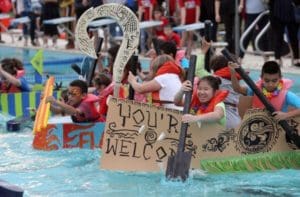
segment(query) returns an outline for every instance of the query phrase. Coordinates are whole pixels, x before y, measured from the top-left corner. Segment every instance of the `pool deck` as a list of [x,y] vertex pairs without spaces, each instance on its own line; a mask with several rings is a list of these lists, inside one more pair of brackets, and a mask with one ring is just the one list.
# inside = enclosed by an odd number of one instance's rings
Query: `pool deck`
[[[260,70],[260,69],[264,62],[264,58],[260,56],[256,55],[246,54],[245,55],[242,61],[243,67],[246,69],[251,69]],[[291,66],[291,60],[288,56],[281,59],[283,59],[283,70],[282,68],[283,73],[287,73],[300,74],[300,68],[293,66]],[[24,41],[18,41],[12,42],[11,36],[6,33],[2,33],[2,38],[5,42],[4,44],[0,44],[0,46],[9,46],[20,47],[24,47]],[[46,49],[48,50],[65,51],[75,53],[82,53],[77,49],[65,49],[65,47],[67,43],[67,41],[62,39],[58,39],[56,48],[50,47]],[[37,47],[31,46],[30,42],[28,42],[28,48],[40,48],[42,47]],[[201,50],[197,49],[192,52],[194,53],[201,52],[199,51]],[[49,40],[50,46],[52,45],[50,38]],[[270,59],[274,59],[273,57]]]

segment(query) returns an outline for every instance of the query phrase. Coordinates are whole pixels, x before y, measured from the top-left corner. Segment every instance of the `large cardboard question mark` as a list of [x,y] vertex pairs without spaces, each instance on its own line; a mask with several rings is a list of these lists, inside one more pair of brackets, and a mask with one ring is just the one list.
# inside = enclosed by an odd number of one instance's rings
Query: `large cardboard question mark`
[[115,83],[114,96],[118,96],[119,90],[121,83],[124,68],[131,56],[138,47],[140,34],[139,22],[136,16],[130,9],[123,5],[114,3],[110,3],[99,6],[95,8],[91,8],[87,10],[82,14],[77,23],[75,32],[75,36],[76,46],[83,52],[89,56],[97,59],[97,56],[94,47],[94,38],[90,39],[87,32],[88,23],[97,18],[104,17],[110,17],[116,20],[122,29],[124,37],[120,46],[120,48],[115,60],[113,68],[113,79]]

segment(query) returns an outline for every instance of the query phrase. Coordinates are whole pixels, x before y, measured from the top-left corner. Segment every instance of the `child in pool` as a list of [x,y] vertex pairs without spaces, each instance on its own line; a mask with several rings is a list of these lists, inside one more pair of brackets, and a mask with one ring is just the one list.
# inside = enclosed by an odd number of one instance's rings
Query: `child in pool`
[[57,100],[52,96],[48,96],[47,100],[51,105],[51,111],[58,114],[59,113],[64,113],[70,115],[71,115],[72,120],[75,122],[90,122],[97,121],[100,117],[100,115],[97,109],[98,106],[94,105],[100,100],[97,96],[90,94],[88,94],[88,87],[85,81],[79,80],[75,80],[70,83],[70,84],[68,88],[68,98],[67,102],[59,100]]
[[10,93],[25,92],[30,91],[30,88],[28,83],[25,78],[19,75],[18,77],[18,72],[22,66],[23,65],[21,61],[17,59],[13,58],[4,58],[0,63],[0,74],[1,78],[0,83],[1,81],[0,88],[0,92],[3,93]]
[[[228,91],[223,90],[219,90],[219,86],[221,83],[221,79],[211,76],[205,76],[198,81],[197,89],[193,91],[193,94],[190,108],[191,114],[184,114],[181,121],[186,123],[193,122],[216,122],[222,125],[222,126],[226,126],[226,115],[225,106],[223,102],[227,95],[228,95]],[[184,81],[180,90],[175,96],[174,103],[177,105],[183,105],[184,101],[183,98],[184,92],[192,91],[192,84],[190,80]]]
[[[288,89],[292,86],[292,81],[288,79],[283,79],[282,76],[280,66],[276,61],[268,61],[264,63],[261,72],[261,79],[256,84],[257,86],[275,108],[276,112],[273,113],[275,120],[286,120],[300,115],[300,98],[295,94]],[[239,83],[235,73],[235,68],[240,67],[235,63],[231,62],[229,63],[231,74],[231,79],[233,88],[235,91],[244,95],[253,96],[252,105],[253,108],[265,108],[264,106],[258,98],[253,92],[250,88],[242,86]],[[296,108],[296,110],[288,111],[288,107]]]

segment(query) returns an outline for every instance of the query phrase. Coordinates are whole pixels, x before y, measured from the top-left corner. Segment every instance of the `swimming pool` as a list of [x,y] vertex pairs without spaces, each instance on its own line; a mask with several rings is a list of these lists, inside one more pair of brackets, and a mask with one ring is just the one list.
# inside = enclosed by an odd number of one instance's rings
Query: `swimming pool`
[[[72,52],[74,53],[68,52],[57,51],[47,50],[43,50],[44,66],[44,70],[43,81],[45,81],[47,75],[54,75],[58,82],[63,81],[66,86],[68,82],[78,78],[78,76],[71,68],[71,64],[76,64],[80,65],[82,61],[85,56],[83,54]],[[25,78],[31,83],[34,83],[34,68],[32,67],[30,62],[36,53],[37,49],[20,48],[14,47],[0,46],[0,59],[7,58],[12,58],[12,57],[20,59],[24,63],[26,72]]]
[[164,177],[164,172],[158,173],[142,173],[116,172],[103,170],[99,169],[101,153],[98,149],[93,150],[81,149],[68,149],[48,152],[35,150],[31,148],[32,138],[31,130],[27,128],[24,132],[18,133],[0,133],[0,178],[21,187],[25,190],[25,196],[80,196],[84,197],[95,196],[199,196],[276,196],[300,196],[300,170],[283,170],[271,172],[245,173],[211,174],[207,175],[202,172],[192,172],[188,181],[185,183],[167,182]]
[[[177,183],[165,181],[164,172],[158,173],[140,173],[116,172],[98,169],[100,165],[101,150],[69,149],[48,152],[35,150],[31,146],[33,138],[30,128],[25,128],[23,132],[17,133],[10,133],[4,132],[6,119],[0,117],[0,159],[0,178],[8,182],[22,187],[25,191],[25,196],[123,196],[238,196],[300,196],[300,170],[283,170],[271,172],[246,173],[210,174],[208,175],[199,171],[191,173],[191,178],[185,183]],[[296,83],[293,90],[299,93],[299,83],[296,75],[289,75],[287,77],[294,79]],[[259,74],[256,70],[250,74],[257,80]]]

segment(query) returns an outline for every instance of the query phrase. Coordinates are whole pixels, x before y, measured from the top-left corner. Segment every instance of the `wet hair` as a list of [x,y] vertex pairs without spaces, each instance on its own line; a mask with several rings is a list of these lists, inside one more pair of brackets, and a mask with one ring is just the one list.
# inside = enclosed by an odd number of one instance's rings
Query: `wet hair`
[[17,71],[15,67],[14,66],[14,65],[6,63],[7,62],[3,62],[2,64],[1,62],[3,70],[12,75],[16,75],[17,73]]
[[222,55],[216,55],[212,57],[209,64],[211,69],[215,72],[216,71],[223,68],[228,66],[228,62],[227,58],[226,58]]
[[24,69],[24,65],[23,64],[20,60],[15,58],[11,58],[11,60],[17,70],[23,70]]
[[276,61],[266,61],[263,65],[261,72],[261,77],[265,74],[279,74],[280,78],[282,76],[280,66]]
[[88,86],[86,82],[82,80],[76,80],[72,81],[69,85],[69,86],[78,87],[81,89],[81,93],[86,93],[84,94],[88,93]]
[[99,85],[104,85],[105,87],[109,85],[111,83],[111,79],[110,78],[107,74],[103,73],[99,73],[93,80],[94,84],[98,85],[101,86]]
[[207,81],[209,85],[213,88],[214,91],[218,90],[221,83],[221,79],[220,78],[209,75],[209,76],[202,77],[199,81],[198,84],[199,87],[200,82],[205,81]]
[[166,55],[170,55],[174,58],[175,58],[177,51],[176,43],[172,41],[165,41],[167,42],[162,42],[160,45],[160,50],[164,52],[162,53],[168,54]]
[[2,60],[1,59],[1,63],[3,70],[4,70],[10,74],[12,75],[16,75],[17,74],[17,70],[21,70],[24,69],[23,63],[18,59],[14,58],[6,58]]

